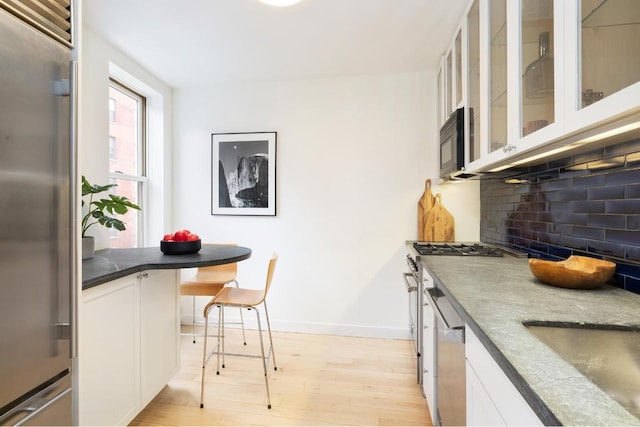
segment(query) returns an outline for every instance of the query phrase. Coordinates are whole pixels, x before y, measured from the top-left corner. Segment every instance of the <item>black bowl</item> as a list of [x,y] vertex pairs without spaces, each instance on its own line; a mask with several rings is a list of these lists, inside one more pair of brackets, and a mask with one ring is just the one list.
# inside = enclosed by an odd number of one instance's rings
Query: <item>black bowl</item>
[[178,255],[193,254],[198,252],[201,248],[201,239],[193,241],[165,241],[163,239],[160,243],[160,248],[163,253],[167,255]]

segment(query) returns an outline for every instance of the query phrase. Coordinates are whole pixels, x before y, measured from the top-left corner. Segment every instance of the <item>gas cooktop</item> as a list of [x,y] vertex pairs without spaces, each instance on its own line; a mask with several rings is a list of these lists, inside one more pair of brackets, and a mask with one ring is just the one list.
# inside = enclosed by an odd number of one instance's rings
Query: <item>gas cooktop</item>
[[419,242],[414,242],[413,246],[420,255],[448,255],[471,256],[482,256],[503,257],[503,251],[495,247],[477,243],[468,244],[462,243],[441,243]]

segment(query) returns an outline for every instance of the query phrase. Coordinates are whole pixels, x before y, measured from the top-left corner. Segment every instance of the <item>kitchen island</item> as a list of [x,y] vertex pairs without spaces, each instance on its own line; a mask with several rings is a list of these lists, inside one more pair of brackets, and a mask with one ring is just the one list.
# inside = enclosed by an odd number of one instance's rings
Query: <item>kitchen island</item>
[[522,322],[560,322],[628,326],[640,327],[640,295],[606,285],[592,290],[576,290],[551,287],[540,282],[529,272],[528,259],[505,257],[464,257],[463,261],[458,257],[449,256],[423,257],[421,261],[470,328],[542,422],[547,425],[640,425],[640,420],[628,412],[618,403],[531,333]]
[[178,371],[180,366],[180,269],[208,266],[241,261],[250,258],[251,250],[245,247],[225,245],[204,245],[198,253],[186,255],[164,255],[159,247],[97,250],[95,257],[82,261],[83,288],[79,301],[77,387],[79,425],[127,425],[157,394]]

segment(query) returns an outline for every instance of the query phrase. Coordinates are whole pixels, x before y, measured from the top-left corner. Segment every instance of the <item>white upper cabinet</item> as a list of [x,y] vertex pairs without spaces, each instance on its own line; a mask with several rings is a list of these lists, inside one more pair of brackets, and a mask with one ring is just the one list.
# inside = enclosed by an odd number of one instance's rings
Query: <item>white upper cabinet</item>
[[561,76],[561,72],[556,73],[555,62],[556,34],[561,32],[561,28],[555,29],[554,24],[562,19],[555,19],[554,6],[554,0],[523,0],[519,14],[519,34],[513,34],[519,40],[520,60],[517,66],[522,77],[519,83],[519,110],[520,116],[513,118],[521,124],[514,132],[518,139],[528,136],[542,129],[553,126],[558,123],[556,119],[556,101],[562,98],[559,94],[563,85],[555,83],[555,75]]
[[454,46],[455,82],[455,103],[457,107],[462,105],[463,92],[462,88],[463,84],[463,64],[462,60],[463,56],[462,47],[462,28],[457,33],[455,40]]
[[444,108],[444,71],[441,66],[438,71],[437,82],[437,121],[438,127],[441,127],[444,122],[445,113]]
[[[558,113],[563,111],[561,103],[563,98],[562,61],[555,61],[555,57],[563,57],[564,42],[556,36],[562,33],[564,6],[561,1],[546,0],[475,0],[467,16],[468,22],[479,19],[479,36],[480,65],[479,71],[470,67],[468,71],[470,76],[469,95],[471,101],[476,88],[472,82],[476,79],[480,90],[480,113],[475,113],[480,119],[480,129],[474,134],[475,144],[469,146],[468,171],[483,171],[531,148],[549,141],[562,133],[562,119]],[[471,54],[474,41],[470,37],[469,44]]]
[[466,17],[467,41],[467,106],[465,118],[467,131],[465,137],[468,149],[466,155],[466,164],[479,160],[481,153],[480,145],[482,128],[480,117],[481,108],[480,69],[481,64],[480,49],[480,0],[474,0]]
[[596,123],[619,118],[640,108],[640,3],[636,0],[572,0],[566,2],[566,42],[569,46],[564,85],[576,89],[567,94],[566,111],[567,120],[566,127],[569,132]]
[[508,125],[508,102],[511,91],[508,79],[508,47],[509,37],[507,23],[507,0],[490,0],[488,1],[480,1],[480,53],[481,57],[480,84],[481,96],[480,117],[482,132],[480,136],[480,156],[479,161],[488,162],[493,162],[503,157],[509,144]]
[[453,67],[453,54],[452,50],[449,50],[445,58],[445,81],[446,85],[445,90],[445,117],[449,118],[449,116],[453,110],[453,80],[454,74],[452,69]]
[[509,137],[510,143],[505,153],[507,158],[525,153],[533,148],[541,146],[563,135],[565,123],[563,111],[563,104],[566,98],[566,87],[563,81],[565,70],[566,45],[564,36],[565,4],[563,0],[522,0],[510,3],[509,17],[510,21],[510,39],[514,41],[509,46],[510,87],[515,88],[510,99]]
[[453,112],[458,108],[463,106],[464,93],[463,88],[466,77],[464,71],[463,57],[464,59],[463,44],[463,29],[459,28],[454,39],[446,53],[442,59],[438,74],[438,125],[442,126]]
[[456,107],[466,106],[467,136],[466,168],[469,172],[496,170],[533,160],[531,156],[551,152],[559,152],[582,145],[587,137],[625,125],[640,125],[640,0],[472,0],[460,27],[441,63],[439,89],[442,93],[440,125]]

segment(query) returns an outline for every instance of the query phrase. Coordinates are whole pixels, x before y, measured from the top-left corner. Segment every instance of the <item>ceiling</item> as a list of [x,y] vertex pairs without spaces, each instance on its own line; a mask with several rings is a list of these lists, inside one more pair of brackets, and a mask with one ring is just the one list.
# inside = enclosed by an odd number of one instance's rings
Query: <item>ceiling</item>
[[296,80],[342,76],[422,71],[436,68],[440,57],[448,45],[469,0],[305,0],[289,8],[276,8],[251,0],[82,0],[82,16],[87,26],[174,88],[185,88],[230,81]]

